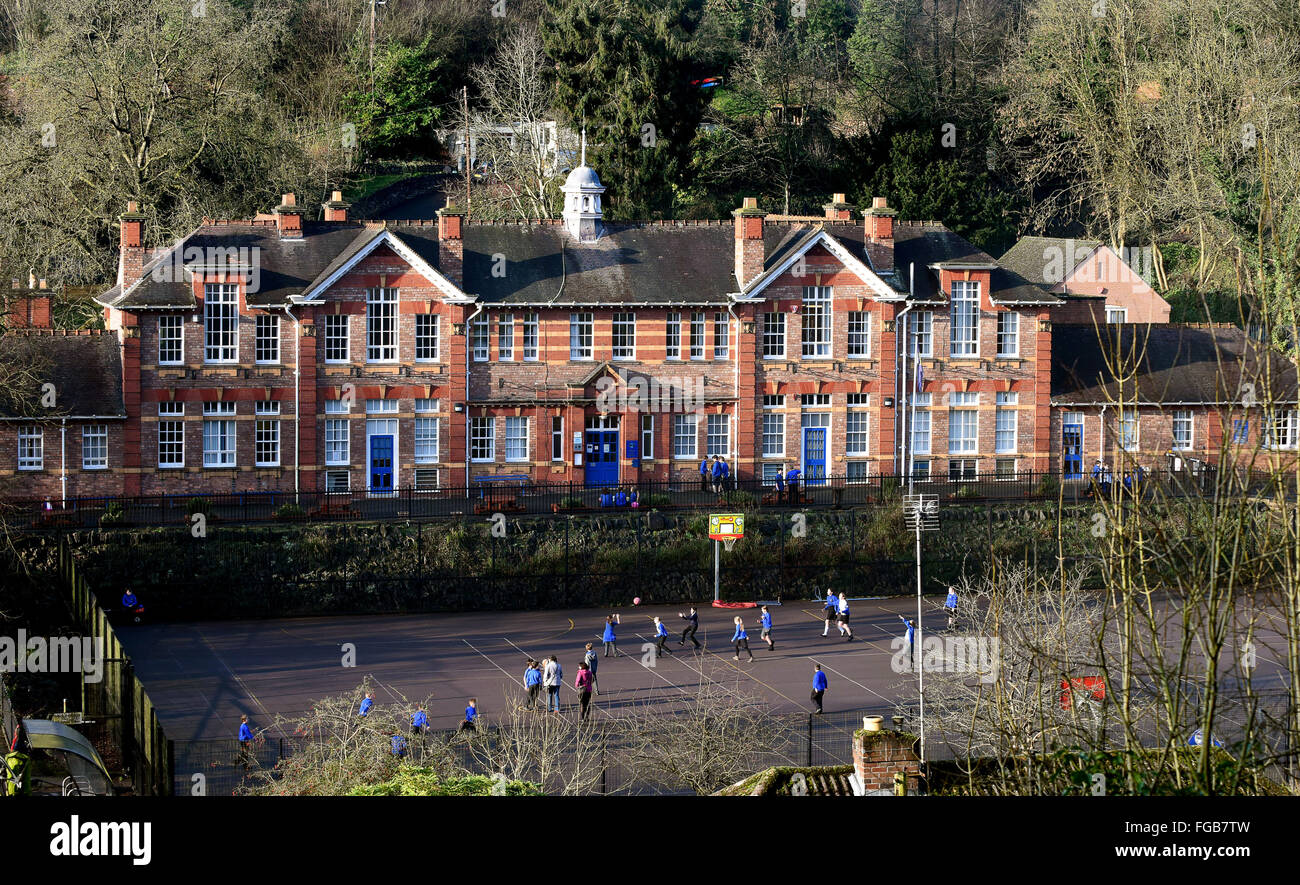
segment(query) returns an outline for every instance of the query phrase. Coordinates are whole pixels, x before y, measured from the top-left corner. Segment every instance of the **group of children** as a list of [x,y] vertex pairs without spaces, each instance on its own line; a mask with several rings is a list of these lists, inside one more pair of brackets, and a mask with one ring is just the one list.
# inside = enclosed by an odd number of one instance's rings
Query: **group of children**
[[715,494],[720,494],[731,486],[730,467],[725,458],[718,455],[713,455],[711,463],[708,457],[703,458],[699,466],[699,471],[701,479],[701,490],[707,490],[710,486]]

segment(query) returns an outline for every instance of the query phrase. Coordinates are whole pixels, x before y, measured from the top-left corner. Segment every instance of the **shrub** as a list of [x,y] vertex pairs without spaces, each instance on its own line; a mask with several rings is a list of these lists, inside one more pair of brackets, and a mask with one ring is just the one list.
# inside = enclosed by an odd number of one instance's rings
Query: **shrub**
[[1037,495],[1046,496],[1054,496],[1058,495],[1060,486],[1059,481],[1056,477],[1049,474],[1042,476],[1035,489]]
[[102,526],[116,525],[124,523],[124,508],[120,501],[111,501],[107,503],[104,512],[100,515],[99,524]]
[[956,494],[957,497],[963,499],[972,499],[978,496],[978,489],[973,485],[967,484],[961,486],[958,490]]
[[660,494],[647,494],[639,499],[642,508],[660,508],[667,507],[672,505],[672,498],[666,494],[658,493]]
[[562,499],[559,503],[559,509],[563,510],[578,509],[583,508],[583,500],[577,497],[571,496]]
[[208,515],[210,507],[210,502],[203,498],[196,496],[190,498],[186,503],[185,508],[187,516],[197,513]]
[[295,503],[289,502],[280,506],[275,512],[275,519],[289,521],[304,519],[306,514],[304,508]]

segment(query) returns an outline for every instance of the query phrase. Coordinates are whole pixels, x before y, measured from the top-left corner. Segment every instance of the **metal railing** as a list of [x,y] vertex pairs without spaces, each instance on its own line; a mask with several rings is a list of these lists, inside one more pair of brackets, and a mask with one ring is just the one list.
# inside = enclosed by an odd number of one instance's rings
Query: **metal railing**
[[[1014,474],[973,474],[958,478],[941,477],[917,478],[889,475],[865,477],[830,476],[779,488],[773,481],[749,478],[730,481],[719,490],[690,474],[674,479],[597,486],[572,483],[534,483],[513,479],[431,489],[408,487],[385,493],[358,491],[284,491],[71,498],[59,506],[46,499],[11,499],[6,502],[14,527],[37,531],[96,527],[182,525],[201,512],[206,520],[234,524],[262,522],[300,523],[454,518],[503,512],[509,516],[685,510],[820,509],[891,506],[907,491],[937,495],[942,503],[953,504],[999,501],[1055,501],[1063,494],[1067,505],[1110,494],[1112,484],[1093,481],[1087,474],[1063,477],[1058,473],[1020,471]],[[1142,494],[1155,491],[1174,496],[1202,494],[1214,488],[1217,473],[1208,463],[1195,470],[1148,472],[1135,486]],[[1241,492],[1263,487],[1276,477],[1264,474],[1239,476]],[[1114,489],[1132,492],[1134,482],[1116,479]]]

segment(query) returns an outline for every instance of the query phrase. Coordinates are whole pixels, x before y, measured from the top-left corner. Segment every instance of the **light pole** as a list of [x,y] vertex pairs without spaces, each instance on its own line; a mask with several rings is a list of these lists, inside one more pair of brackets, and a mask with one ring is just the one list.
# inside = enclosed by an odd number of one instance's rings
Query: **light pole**
[[915,626],[915,637],[911,652],[918,673],[920,761],[925,763],[924,684],[924,660],[921,651],[923,644],[922,605],[922,585],[921,532],[938,530],[938,495],[910,494],[904,496],[904,518],[915,534],[917,612]]

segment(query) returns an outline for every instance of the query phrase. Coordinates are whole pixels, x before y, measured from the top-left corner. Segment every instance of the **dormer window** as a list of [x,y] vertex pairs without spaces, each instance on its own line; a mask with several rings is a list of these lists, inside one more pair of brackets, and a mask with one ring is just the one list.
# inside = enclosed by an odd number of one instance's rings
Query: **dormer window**
[[205,361],[209,363],[238,363],[238,284],[205,284],[204,294]]

